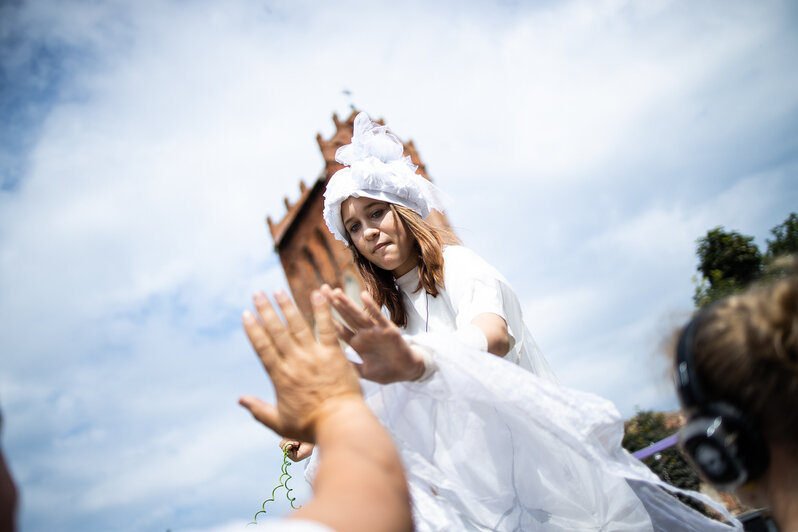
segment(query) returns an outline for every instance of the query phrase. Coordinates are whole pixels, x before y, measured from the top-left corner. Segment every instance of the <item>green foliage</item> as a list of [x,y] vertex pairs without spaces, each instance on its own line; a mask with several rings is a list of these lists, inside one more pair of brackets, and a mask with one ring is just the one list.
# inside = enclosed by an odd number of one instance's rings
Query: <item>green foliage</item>
[[[624,437],[621,445],[631,453],[638,451],[671,435],[676,431],[676,427],[668,425],[665,413],[649,411],[638,411],[634,417],[626,421],[624,425]],[[700,479],[675,445],[642,460],[660,479],[676,487],[695,491],[699,489]],[[704,505],[688,497],[677,495],[678,499],[697,510],[708,515]]]
[[734,231],[727,231],[721,226],[716,227],[697,240],[698,270],[701,278],[693,278],[696,286],[693,298],[697,307],[702,307],[732,293],[739,292],[753,281],[773,276],[770,266],[777,262],[779,257],[788,254],[798,254],[798,214],[792,212],[783,223],[771,229],[773,240],[766,240],[768,247],[764,257],[753,241],[753,237],[744,235]]
[[[675,427],[668,427],[665,414],[661,412],[645,411],[639,411],[636,415],[625,423],[625,434],[621,445],[630,452],[636,452],[671,435],[676,431]],[[684,458],[676,446],[658,452],[642,461],[663,480],[671,485],[690,490],[697,490],[699,486],[699,478]]]
[[792,212],[783,223],[771,229],[771,233],[775,237],[774,240],[766,240],[767,246],[766,259],[769,263],[779,256],[787,254],[794,254],[798,253],[798,214]]
[[709,278],[703,278],[696,286],[693,298],[697,307],[703,307],[723,297],[742,290],[747,285],[734,278],[725,278],[719,270],[712,270],[710,274]]
[[762,268],[762,255],[750,236],[746,236],[734,231],[726,232],[723,227],[719,226],[707,232],[705,237],[698,239],[697,253],[699,258],[698,270],[703,276],[695,291],[694,300],[697,306],[701,307],[729,294],[733,293],[742,289],[757,278]]

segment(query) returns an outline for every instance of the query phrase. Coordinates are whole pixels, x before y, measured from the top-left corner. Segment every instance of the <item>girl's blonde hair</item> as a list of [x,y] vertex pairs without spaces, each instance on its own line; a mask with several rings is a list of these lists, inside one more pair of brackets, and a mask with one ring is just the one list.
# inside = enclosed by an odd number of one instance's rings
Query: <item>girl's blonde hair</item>
[[756,286],[740,294],[728,296],[702,311],[700,325],[694,332],[693,355],[697,375],[705,397],[732,404],[759,424],[767,441],[786,443],[794,449],[798,448],[798,272],[795,268],[798,258],[792,257],[791,274],[768,283]]
[[[455,244],[460,242],[451,232],[433,226],[410,208],[388,203],[388,206],[398,221],[404,225],[414,239],[414,250],[418,256],[419,283],[415,290],[423,289],[435,298],[439,293],[439,288],[445,289],[443,249],[445,244]],[[349,248],[368,292],[379,306],[385,306],[389,311],[391,320],[399,327],[407,326],[407,314],[400,291],[396,285],[392,272],[378,267],[366,259],[358,250],[350,239]]]

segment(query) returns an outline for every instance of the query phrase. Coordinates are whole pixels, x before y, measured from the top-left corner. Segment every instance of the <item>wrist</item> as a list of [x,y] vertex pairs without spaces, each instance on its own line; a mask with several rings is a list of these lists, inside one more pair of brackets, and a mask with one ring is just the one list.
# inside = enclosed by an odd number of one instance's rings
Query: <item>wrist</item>
[[434,361],[430,351],[418,345],[412,345],[411,348],[415,356],[416,362],[416,368],[414,372],[413,378],[409,379],[415,382],[423,382],[429,379],[437,369],[437,366]]
[[312,443],[317,443],[327,428],[338,425],[340,421],[364,409],[369,410],[362,396],[358,394],[346,394],[327,399],[318,407],[311,418],[310,429],[314,436]]

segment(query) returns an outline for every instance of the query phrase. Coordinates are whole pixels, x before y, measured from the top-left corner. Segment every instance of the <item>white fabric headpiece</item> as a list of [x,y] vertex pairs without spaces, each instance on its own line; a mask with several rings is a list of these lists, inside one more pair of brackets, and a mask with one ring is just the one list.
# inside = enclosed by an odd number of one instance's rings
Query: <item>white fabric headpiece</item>
[[387,128],[371,121],[366,113],[361,112],[355,118],[352,142],[337,149],[335,159],[346,166],[333,175],[326,186],[323,215],[326,225],[335,238],[347,244],[346,231],[341,216],[341,204],[349,197],[365,197],[400,205],[411,209],[426,219],[432,208],[443,212],[446,201],[444,194],[432,183],[415,172],[416,168],[408,156],[403,157],[403,145]]

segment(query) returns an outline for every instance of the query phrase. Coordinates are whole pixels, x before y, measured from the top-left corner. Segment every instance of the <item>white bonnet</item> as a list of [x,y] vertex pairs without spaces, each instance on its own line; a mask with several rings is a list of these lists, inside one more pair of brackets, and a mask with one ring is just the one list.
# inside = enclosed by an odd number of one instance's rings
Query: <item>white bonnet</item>
[[323,215],[326,225],[335,238],[347,244],[346,231],[341,218],[341,203],[350,197],[364,197],[404,206],[426,218],[432,208],[443,212],[445,200],[443,193],[429,181],[415,172],[416,166],[412,164],[409,157],[403,157],[403,145],[387,128],[371,121],[366,113],[361,112],[355,117],[352,144],[341,146],[336,152],[336,160],[346,166],[332,176],[326,186]]

